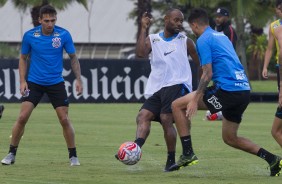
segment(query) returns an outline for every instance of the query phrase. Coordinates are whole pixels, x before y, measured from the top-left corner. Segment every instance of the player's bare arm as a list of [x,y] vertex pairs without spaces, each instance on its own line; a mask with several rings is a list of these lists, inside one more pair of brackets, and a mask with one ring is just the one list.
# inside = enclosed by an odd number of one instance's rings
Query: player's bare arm
[[19,64],[19,69],[20,85],[20,92],[23,96],[24,95],[24,91],[27,90],[28,90],[28,86],[26,81],[27,67],[27,63],[28,55],[24,55],[22,54],[20,55]]
[[[279,58],[278,56],[279,63],[279,73],[281,74],[280,72],[282,72],[282,27],[278,27],[280,28],[276,28],[275,32],[274,30],[274,35],[276,38],[278,42],[279,48]],[[282,107],[282,90],[279,90],[279,100],[278,102],[280,107]],[[280,87],[282,84],[282,77],[280,74]]]
[[268,69],[267,69],[270,62],[270,59],[272,55],[273,46],[275,42],[275,39],[272,33],[271,28],[269,28],[269,34],[268,32],[269,36],[268,45],[265,53],[264,62],[262,74],[263,78],[268,78]]
[[147,30],[148,30],[151,24],[151,18],[146,11],[142,16],[141,23],[141,28],[140,33],[136,46],[136,56],[139,58],[148,58],[148,56],[151,51],[151,46],[149,38],[147,34]]
[[195,44],[193,40],[189,38],[187,38],[187,51],[188,53],[191,57],[194,63],[198,66],[200,66],[200,63],[198,55],[196,49]]
[[191,117],[195,115],[198,109],[198,103],[201,97],[202,99],[204,92],[208,85],[211,80],[212,76],[212,66],[211,64],[207,64],[202,66],[203,73],[202,73],[197,90],[193,93],[194,97],[192,99],[187,105],[186,115],[190,120],[191,118]]
[[83,87],[81,77],[81,73],[80,64],[76,55],[77,54],[69,54],[71,61],[71,66],[73,71],[76,78],[76,87],[77,95],[80,95],[82,93],[83,89]]

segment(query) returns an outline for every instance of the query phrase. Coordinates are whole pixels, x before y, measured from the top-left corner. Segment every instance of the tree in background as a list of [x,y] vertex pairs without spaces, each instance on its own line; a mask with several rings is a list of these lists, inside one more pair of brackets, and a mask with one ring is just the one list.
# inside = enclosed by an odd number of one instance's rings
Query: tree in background
[[251,62],[253,62],[253,64],[248,66],[249,74],[249,78],[250,80],[254,80],[258,79],[261,80],[262,67],[264,58],[264,56],[267,46],[267,36],[264,34],[253,34],[253,36],[252,43],[248,45],[247,49],[247,53],[251,53]]
[[[48,4],[52,5],[55,8],[59,10],[63,10],[67,8],[67,6],[75,1],[82,5],[87,9],[88,9],[87,2],[87,0],[36,0],[38,1],[32,0],[12,0],[12,1],[16,8],[17,8],[23,11],[26,11],[28,7],[32,7],[31,10],[32,24],[33,22],[34,27],[40,25],[40,24],[38,21],[39,15],[39,11],[41,7],[42,6]],[[0,0],[1,1],[8,1],[6,0]]]

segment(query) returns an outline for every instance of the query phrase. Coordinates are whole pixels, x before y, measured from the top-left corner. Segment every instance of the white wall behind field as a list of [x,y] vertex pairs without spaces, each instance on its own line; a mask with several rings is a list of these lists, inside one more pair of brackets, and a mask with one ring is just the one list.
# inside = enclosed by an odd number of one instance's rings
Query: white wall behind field
[[[128,0],[88,0],[88,11],[80,4],[75,2],[71,4],[63,11],[58,10],[57,21],[57,25],[68,29],[72,35],[74,42],[81,43],[135,43],[136,39],[135,37],[137,29],[133,19],[129,19],[129,12],[134,9],[134,1]],[[28,8],[26,12],[21,12],[13,6],[11,0],[8,0],[4,6],[0,8],[0,20],[1,24],[0,29],[0,42],[20,42],[23,33],[33,27],[30,12],[30,8]]]

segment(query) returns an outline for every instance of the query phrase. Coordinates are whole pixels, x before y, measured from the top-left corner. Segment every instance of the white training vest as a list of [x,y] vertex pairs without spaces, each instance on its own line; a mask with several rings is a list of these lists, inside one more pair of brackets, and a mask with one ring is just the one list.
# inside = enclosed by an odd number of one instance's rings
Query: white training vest
[[187,38],[184,34],[180,33],[174,38],[170,41],[166,41],[161,37],[157,34],[153,34],[149,35],[150,40],[152,49],[151,57],[150,61],[151,67],[151,72],[148,79],[144,95],[147,98],[151,96],[156,92],[160,90],[161,88],[178,84],[184,84],[188,88],[191,93],[192,89],[192,75],[187,53]]

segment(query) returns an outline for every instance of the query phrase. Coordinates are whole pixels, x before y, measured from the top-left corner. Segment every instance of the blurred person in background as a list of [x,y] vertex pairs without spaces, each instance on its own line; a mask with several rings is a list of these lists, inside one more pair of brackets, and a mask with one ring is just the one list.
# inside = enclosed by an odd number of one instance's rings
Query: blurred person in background
[[276,14],[279,18],[270,24],[269,31],[269,37],[267,49],[265,53],[264,64],[262,74],[263,78],[267,79],[268,77],[268,71],[267,69],[270,62],[271,57],[274,44],[276,45],[276,50],[277,50],[275,59],[276,59],[277,82],[279,94],[279,102],[275,115],[272,126],[272,128],[271,132],[273,137],[282,148],[282,92],[280,88],[282,80],[281,78],[282,70],[281,64],[282,66],[282,36],[281,38],[282,32],[282,19],[281,21],[282,13],[282,0],[277,0],[276,2],[276,6],[275,10]]

